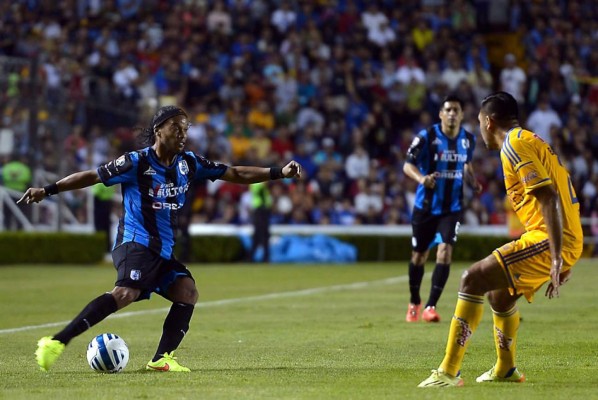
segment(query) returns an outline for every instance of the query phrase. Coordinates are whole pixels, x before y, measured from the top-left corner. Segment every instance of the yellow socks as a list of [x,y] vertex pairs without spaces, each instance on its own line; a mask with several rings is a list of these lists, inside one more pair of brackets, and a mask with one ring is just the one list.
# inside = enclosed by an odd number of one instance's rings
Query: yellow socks
[[469,340],[479,324],[482,317],[484,298],[483,296],[472,295],[459,292],[458,299],[454,315],[451,322],[445,355],[440,367],[444,372],[452,376],[457,376],[460,369],[465,351]]
[[497,362],[494,368],[494,374],[499,377],[504,377],[515,365],[516,339],[520,321],[520,314],[516,305],[512,309],[506,312],[498,312],[493,310],[494,332],[494,337],[497,355]]

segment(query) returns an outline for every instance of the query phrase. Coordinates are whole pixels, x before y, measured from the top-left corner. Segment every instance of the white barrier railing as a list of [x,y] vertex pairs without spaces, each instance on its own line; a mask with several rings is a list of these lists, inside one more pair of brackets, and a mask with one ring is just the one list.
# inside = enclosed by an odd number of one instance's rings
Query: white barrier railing
[[[411,225],[355,225],[351,226],[337,225],[272,225],[270,230],[272,235],[283,235],[287,234],[310,235],[316,234],[339,235],[367,235],[390,236],[411,236],[412,230]],[[189,232],[191,236],[209,235],[216,236],[230,236],[242,234],[253,234],[253,227],[249,225],[206,224],[191,224],[189,228]],[[480,226],[472,227],[461,225],[459,232],[461,234],[474,234],[484,236],[508,236],[508,230],[506,226]]]

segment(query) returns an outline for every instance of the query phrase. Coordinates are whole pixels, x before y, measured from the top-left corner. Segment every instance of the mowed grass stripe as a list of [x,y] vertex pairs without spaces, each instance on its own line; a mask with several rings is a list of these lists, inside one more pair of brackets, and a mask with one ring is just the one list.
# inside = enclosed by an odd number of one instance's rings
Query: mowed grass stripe
[[[207,308],[259,301],[272,300],[295,297],[308,296],[348,290],[358,290],[371,287],[391,285],[408,282],[408,275],[395,277],[372,281],[366,281],[322,287],[312,288],[294,291],[273,293],[268,294],[236,298],[217,300],[197,303],[195,308]],[[71,321],[56,322],[5,329],[0,330],[1,335],[59,326],[63,326]],[[163,313],[169,311],[168,307],[161,308],[119,313],[113,314],[106,319],[114,319]]]

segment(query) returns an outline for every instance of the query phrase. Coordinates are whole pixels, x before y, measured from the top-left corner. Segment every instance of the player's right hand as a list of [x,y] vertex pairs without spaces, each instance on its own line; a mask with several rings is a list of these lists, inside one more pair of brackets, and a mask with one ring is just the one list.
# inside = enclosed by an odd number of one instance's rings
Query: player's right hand
[[435,187],[436,183],[436,178],[437,172],[432,174],[426,175],[424,176],[422,184],[425,188],[432,189]]
[[17,202],[17,204],[21,204],[19,203],[24,202],[27,204],[35,203],[39,203],[41,201],[46,197],[45,190],[42,188],[29,188]]

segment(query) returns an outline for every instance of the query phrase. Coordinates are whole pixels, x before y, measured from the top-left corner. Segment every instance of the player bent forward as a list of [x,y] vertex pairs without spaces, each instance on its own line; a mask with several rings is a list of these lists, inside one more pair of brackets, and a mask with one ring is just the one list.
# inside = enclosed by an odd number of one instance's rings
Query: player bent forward
[[121,183],[123,198],[123,213],[114,245],[112,255],[117,274],[117,279],[113,290],[94,299],[61,331],[54,335],[39,339],[36,358],[41,370],[48,371],[71,340],[115,312],[136,301],[148,299],[153,291],[171,301],[172,305],[163,325],[162,335],[153,359],[149,361],[145,369],[157,371],[188,372],[189,368],[179,365],[173,354],[187,333],[198,294],[193,277],[185,265],[176,260],[173,254],[177,216],[186,201],[189,187],[195,181],[218,179],[241,184],[248,184],[275,179],[297,177],[301,175],[301,166],[293,160],[282,168],[264,168],[248,166],[230,166],[210,161],[199,155],[184,150],[189,126],[188,117],[184,110],[175,106],[166,106],[159,109],[153,117],[151,125],[142,132],[149,146],[137,151],[130,152],[94,170],[77,172],[43,188],[29,188],[18,202],[37,203],[49,196],[66,191],[84,188],[99,183],[109,186]]
[[518,121],[518,106],[514,98],[507,93],[499,92],[490,95],[483,100],[478,118],[483,139],[488,149],[500,151],[508,197],[521,222],[525,223],[526,231],[520,238],[495,250],[493,254],[474,264],[463,274],[455,312],[450,327],[445,357],[437,370],[433,370],[431,376],[420,383],[419,387],[447,387],[463,385],[460,370],[466,348],[482,317],[484,297],[486,295],[493,311],[494,335],[497,357],[495,365],[477,378],[476,382],[523,382],[526,377],[517,369],[515,359],[518,329],[520,320],[516,302],[522,294],[530,303],[535,293],[544,283],[549,282],[545,293],[549,298],[558,297],[559,287],[569,279],[572,267],[581,256],[583,239],[578,202],[568,173],[551,147],[532,132],[521,128]]

